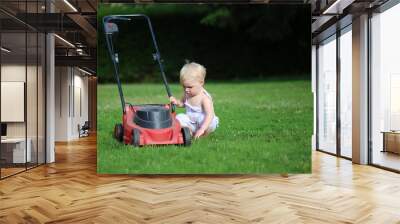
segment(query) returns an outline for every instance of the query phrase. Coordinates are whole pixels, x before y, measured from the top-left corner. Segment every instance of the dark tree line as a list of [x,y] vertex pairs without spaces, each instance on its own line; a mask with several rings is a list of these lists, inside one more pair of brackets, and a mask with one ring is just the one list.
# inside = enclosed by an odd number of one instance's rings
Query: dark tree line
[[[178,80],[179,70],[186,60],[198,62],[206,66],[208,79],[218,80],[247,79],[263,78],[273,76],[296,76],[310,74],[311,48],[311,16],[309,6],[305,5],[192,5],[166,4],[134,5],[111,5],[103,4],[99,10],[99,22],[103,16],[111,14],[144,13],[151,18],[169,80]],[[136,21],[119,23],[120,31],[115,43],[121,57],[121,77],[123,82],[140,81],[154,81],[159,80],[159,70],[152,58],[153,49],[150,35],[146,23],[140,19]],[[99,82],[114,82],[112,74],[112,66],[105,47],[103,34],[99,23],[98,66]]]

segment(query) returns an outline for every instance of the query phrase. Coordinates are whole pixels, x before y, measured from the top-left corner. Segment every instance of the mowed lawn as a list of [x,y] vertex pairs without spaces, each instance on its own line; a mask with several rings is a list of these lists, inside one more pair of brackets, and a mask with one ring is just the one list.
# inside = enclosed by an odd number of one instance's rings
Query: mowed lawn
[[[121,123],[122,115],[117,86],[113,84],[98,84],[98,131],[97,136],[98,164],[97,168],[99,173],[126,174],[234,174],[249,173],[253,174],[270,173],[311,173],[311,144],[313,109],[313,105],[310,80],[269,80],[250,82],[224,82],[206,83],[206,89],[213,95],[215,111],[220,120],[220,127],[212,134],[193,142],[192,146],[188,147],[170,146],[147,146],[138,148],[118,142],[112,136],[115,123]],[[129,84],[123,86],[124,94],[127,102],[134,104],[155,103],[169,103],[164,87],[160,84]],[[172,84],[171,88],[174,95],[180,97],[182,90],[178,84]],[[177,111],[184,112],[184,108]]]

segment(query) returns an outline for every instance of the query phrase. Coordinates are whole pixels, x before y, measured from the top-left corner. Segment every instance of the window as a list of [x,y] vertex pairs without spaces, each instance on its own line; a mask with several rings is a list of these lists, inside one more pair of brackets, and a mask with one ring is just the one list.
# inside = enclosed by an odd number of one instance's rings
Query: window
[[371,121],[372,153],[371,155],[373,164],[397,170],[400,170],[400,150],[395,151],[400,148],[400,88],[400,66],[398,54],[400,51],[400,31],[398,28],[398,23],[400,20],[400,4],[397,5],[379,14],[375,14],[371,19],[371,27],[372,53],[371,57],[372,61],[371,82]]
[[352,158],[352,33],[351,26],[349,26],[343,30],[340,39],[340,123],[340,154],[345,157]]
[[[2,95],[14,95],[15,100],[13,109],[2,102],[0,106],[1,114],[15,115],[13,119],[7,119],[6,115],[1,119],[2,127],[5,123],[7,127],[7,132],[2,138],[0,146],[0,178],[2,178],[18,173],[39,165],[45,163],[45,71],[44,67],[45,63],[45,35],[31,26],[13,17],[13,13],[7,14],[1,11],[0,16],[0,43],[1,47],[0,70],[1,91]],[[26,12],[34,14],[42,12],[44,1],[26,2],[17,2],[9,1],[0,3],[0,7],[16,10],[16,14],[21,18],[28,15]]]
[[318,127],[318,149],[324,151],[332,153],[336,153],[336,39],[335,34],[323,43],[319,45],[318,52],[318,100],[318,106],[319,104],[318,113],[319,118]]

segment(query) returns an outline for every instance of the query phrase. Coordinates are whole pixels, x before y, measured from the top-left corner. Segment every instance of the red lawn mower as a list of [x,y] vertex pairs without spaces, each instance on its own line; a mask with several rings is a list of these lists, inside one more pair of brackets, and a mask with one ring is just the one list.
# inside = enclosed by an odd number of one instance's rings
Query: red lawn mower
[[136,18],[143,18],[147,21],[150,31],[154,47],[156,52],[153,55],[153,59],[158,62],[160,69],[163,82],[167,91],[168,97],[172,96],[170,89],[168,85],[161,60],[161,58],[156,41],[151,22],[148,16],[141,14],[131,14],[129,15],[111,15],[103,17],[103,23],[107,46],[110,56],[114,66],[114,74],[116,79],[123,112],[122,124],[116,124],[114,130],[114,136],[117,140],[137,147],[147,145],[167,145],[171,144],[189,146],[191,145],[191,135],[188,127],[182,127],[176,118],[175,105],[171,104],[155,104],[133,105],[125,102],[119,77],[119,62],[118,55],[115,51],[113,43],[113,36],[119,32],[116,21],[130,21]]

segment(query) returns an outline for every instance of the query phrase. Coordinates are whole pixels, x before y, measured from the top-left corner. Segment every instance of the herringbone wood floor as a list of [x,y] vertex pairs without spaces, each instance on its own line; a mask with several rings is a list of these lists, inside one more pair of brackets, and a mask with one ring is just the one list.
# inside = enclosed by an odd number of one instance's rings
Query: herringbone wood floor
[[96,144],[94,136],[76,142],[57,144],[56,163],[40,167],[7,179],[0,181],[0,223],[178,223],[388,223],[400,223],[400,175],[368,166],[351,165],[351,162],[318,152],[313,153],[313,174],[283,176],[275,175],[197,176],[150,176],[96,175]]

